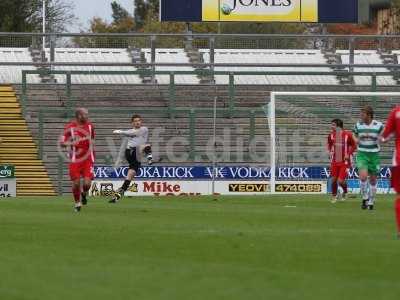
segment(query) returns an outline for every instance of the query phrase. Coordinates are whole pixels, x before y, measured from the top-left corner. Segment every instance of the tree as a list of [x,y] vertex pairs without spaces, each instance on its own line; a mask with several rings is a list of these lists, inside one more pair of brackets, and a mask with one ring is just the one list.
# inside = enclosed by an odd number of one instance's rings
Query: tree
[[32,31],[33,29],[32,19],[35,12],[34,7],[29,7],[28,1],[1,0],[0,5],[0,31],[7,32],[13,32]]
[[144,1],[146,0],[134,0],[134,4],[135,8],[134,16],[136,28],[141,29],[144,25],[147,15],[148,11],[148,7],[147,2]]
[[392,12],[393,26],[396,34],[400,32],[400,0],[392,0]]
[[130,17],[130,15],[127,10],[120,5],[120,4],[115,1],[114,0],[111,4],[112,13],[113,23],[116,24],[117,24],[123,21],[129,17]]
[[[72,25],[77,19],[74,14],[74,6],[72,0],[46,0],[46,15],[47,23],[46,27],[48,32],[66,32],[69,25]],[[42,19],[41,14],[41,10],[40,8],[39,25],[39,29],[41,26]]]
[[[30,32],[41,31],[42,25],[42,0],[1,0],[0,5],[0,31],[19,32]],[[47,19],[46,28],[48,31],[57,32],[66,31],[68,25],[72,24],[76,19],[73,13],[73,9],[74,7],[71,0],[46,0]]]
[[152,17],[157,16],[158,18],[159,10],[159,0],[134,0],[134,4],[135,10],[134,17],[136,25],[137,28],[141,29],[144,25],[145,20],[149,18],[147,17]]
[[159,9],[159,0],[147,0],[147,2],[149,10],[150,10],[157,13],[158,15]]
[[[94,17],[90,22],[90,27],[89,31],[93,33],[126,33],[134,31],[135,27],[135,23],[133,18],[126,9],[119,5],[117,2],[113,1],[111,4],[113,21],[110,23],[108,23],[104,20],[100,18]],[[132,44],[132,42],[126,38],[110,37],[77,37],[73,39],[74,43],[82,47],[113,48],[125,48]]]

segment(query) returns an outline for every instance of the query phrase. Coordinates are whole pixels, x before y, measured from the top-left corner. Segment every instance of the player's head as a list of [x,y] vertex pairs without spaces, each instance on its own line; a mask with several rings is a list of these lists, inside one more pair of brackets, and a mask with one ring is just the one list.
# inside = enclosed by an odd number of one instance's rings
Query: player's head
[[142,119],[140,115],[136,114],[134,115],[133,115],[131,119],[132,125],[133,127],[138,129],[139,128],[141,127],[142,123]]
[[372,120],[374,116],[374,112],[372,107],[370,106],[366,106],[361,109],[361,118],[364,123],[370,123]]
[[77,108],[75,112],[75,116],[76,120],[80,123],[86,123],[88,120],[88,110],[85,108]]
[[332,130],[336,130],[338,128],[343,129],[343,121],[340,119],[333,119],[331,122]]

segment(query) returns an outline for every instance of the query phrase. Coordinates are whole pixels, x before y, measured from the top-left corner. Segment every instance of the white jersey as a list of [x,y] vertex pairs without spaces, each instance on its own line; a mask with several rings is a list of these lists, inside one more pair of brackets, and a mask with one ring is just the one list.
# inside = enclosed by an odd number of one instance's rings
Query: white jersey
[[380,122],[375,120],[371,120],[373,121],[368,125],[360,121],[355,126],[353,131],[355,135],[359,140],[358,147],[358,151],[365,152],[372,152],[376,153],[380,151],[379,137],[382,132],[384,128],[383,124]]
[[134,148],[141,146],[146,144],[148,139],[148,128],[146,127],[140,127],[139,129],[135,129],[123,130],[120,131],[120,134],[128,138],[127,149]]

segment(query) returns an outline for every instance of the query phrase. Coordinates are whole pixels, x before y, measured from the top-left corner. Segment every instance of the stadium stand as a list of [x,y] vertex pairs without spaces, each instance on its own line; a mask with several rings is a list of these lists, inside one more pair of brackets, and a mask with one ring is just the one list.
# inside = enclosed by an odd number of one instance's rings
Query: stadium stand
[[[84,106],[89,108],[91,118],[96,126],[97,133],[96,148],[98,165],[112,165],[109,147],[114,145],[118,148],[121,142],[115,137],[111,138],[111,130],[119,128],[129,128],[131,114],[138,113],[144,116],[145,123],[150,129],[150,142],[157,146],[154,151],[163,158],[163,165],[193,165],[210,163],[211,158],[204,155],[210,147],[210,137],[212,133],[212,115],[201,110],[213,108],[213,97],[218,96],[218,108],[228,108],[229,90],[225,85],[215,87],[196,85],[177,85],[175,95],[177,108],[186,112],[177,112],[173,119],[168,114],[168,87],[156,85],[129,86],[125,85],[72,85],[73,106]],[[235,93],[236,102],[235,113],[231,117],[225,114],[218,114],[217,135],[228,142],[231,148],[229,157],[225,156],[223,145],[219,144],[217,151],[219,164],[259,164],[260,162],[249,156],[252,150],[259,157],[265,157],[269,144],[266,116],[259,110],[268,100],[270,86],[237,86]],[[43,139],[43,160],[54,185],[57,186],[58,176],[58,151],[56,142],[67,120],[65,108],[66,98],[65,87],[58,85],[30,85],[28,89],[27,121],[35,140],[40,141],[38,110],[60,109],[45,116]],[[297,111],[309,109],[315,112],[324,111],[327,105],[334,107],[334,103],[328,103],[323,99],[316,98],[312,103],[305,99],[297,99],[289,104]],[[325,131],[329,130],[329,120],[322,115],[317,124],[313,123],[310,127],[320,126],[321,139],[325,140]],[[347,113],[352,104],[343,102],[337,109],[338,116]],[[63,182],[63,190],[68,193],[71,187],[64,167]],[[290,126],[293,116],[283,115],[276,121]],[[237,156],[235,150],[238,143],[243,143],[245,150],[242,156]],[[252,139],[264,140],[265,142],[254,149],[249,146]],[[179,160],[172,162],[167,154],[168,146]],[[309,143],[302,150],[303,154],[313,148],[321,145]],[[383,118],[389,108],[384,106],[378,113],[378,117]],[[249,114],[252,110],[257,112],[252,121]],[[189,156],[184,162],[178,158]],[[245,110],[244,114],[236,113],[240,110]],[[192,110],[192,119],[188,113]],[[288,136],[279,138],[292,138]]]
[[[81,48],[77,49],[71,48],[57,48],[55,51],[55,62],[69,62],[73,63],[86,62],[97,63],[101,62],[116,63],[131,63],[132,59],[126,49],[111,49],[107,48],[103,49],[99,48],[94,49],[88,48]],[[112,76],[108,75],[77,75],[72,77],[72,83],[79,84],[138,84],[143,83],[138,75],[116,75]],[[137,69],[132,66],[125,66],[111,67],[103,66],[56,66],[53,70],[62,70],[66,71],[70,70],[93,71],[136,71]],[[65,83],[65,76],[59,75],[54,75],[58,83]],[[50,58],[50,50],[46,49],[46,56]]]
[[[339,61],[333,61],[322,50],[296,50],[292,49],[276,50],[230,49],[215,49],[215,63],[225,63],[256,64],[260,63],[311,64],[326,64],[326,68],[294,67],[276,67],[272,68],[258,67],[216,67],[215,71],[238,72],[260,71],[265,72],[274,71],[283,72],[283,75],[235,75],[235,84],[242,85],[294,85],[299,86],[316,85],[335,86],[345,84],[354,84],[360,86],[371,85],[371,77],[355,76],[354,82],[342,81],[333,74],[324,76],[302,75],[285,75],[284,72],[300,71],[305,72],[313,71],[330,72],[334,71],[329,64],[336,63],[349,64],[349,50],[337,50],[332,54]],[[151,50],[147,48],[138,49],[88,48],[55,48],[55,62],[80,63],[141,63],[151,61]],[[72,76],[72,83],[77,84],[137,84],[148,83],[149,79],[142,75],[81,75]],[[191,63],[190,55],[184,49],[174,48],[158,48],[156,52],[156,63]],[[194,74],[175,75],[175,84],[192,85],[203,83],[200,76],[194,73],[200,70],[190,66],[155,66],[156,71],[188,71]],[[0,62],[32,62],[37,60],[28,48],[0,48]],[[36,70],[31,66],[0,66],[0,83],[21,83],[21,70]],[[355,63],[364,65],[375,64],[385,65],[386,61],[378,51],[370,50],[355,50]],[[132,66],[56,66],[52,70],[109,71],[133,71],[142,70]],[[378,76],[377,83],[382,86],[393,86],[397,84],[397,76],[394,72],[392,76]],[[373,73],[397,71],[393,68],[370,68],[357,68],[353,71],[364,71]],[[210,63],[210,54],[208,49],[199,49],[201,63]],[[155,83],[162,84],[169,84],[170,76],[157,74]],[[216,84],[223,85],[228,84],[230,78],[226,75],[216,75]],[[41,83],[41,78],[37,75],[28,75],[28,83]],[[57,83],[65,83],[65,75],[53,75]],[[50,50],[46,49],[46,61],[49,61]],[[399,51],[393,51],[392,58],[400,55]],[[397,64],[397,58],[393,63]]]
[[[163,158],[163,165],[193,165],[210,163],[211,157],[204,155],[212,146],[209,141],[212,131],[212,118],[210,113],[204,113],[205,108],[212,108],[213,98],[218,96],[218,108],[228,108],[228,87],[221,86],[214,88],[209,86],[191,85],[176,86],[176,108],[186,111],[177,112],[172,119],[168,114],[168,86],[146,85],[135,86],[119,85],[73,85],[72,91],[73,107],[84,106],[89,108],[91,118],[96,126],[97,133],[96,148],[98,165],[108,165],[113,163],[109,147],[114,145],[117,152],[121,141],[109,133],[114,129],[131,127],[129,120],[132,114],[139,113],[144,117],[145,123],[150,129],[150,142],[155,146],[155,154]],[[260,164],[254,157],[266,157],[262,163],[268,163],[266,153],[269,146],[267,120],[264,114],[256,114],[252,122],[249,114],[250,110],[257,111],[268,101],[269,87],[257,86],[238,86],[236,90],[236,112],[241,109],[246,111],[245,115],[236,113],[231,116],[218,113],[217,132],[220,142],[217,148],[218,161],[222,164],[233,164],[237,165]],[[30,85],[28,91],[28,101],[26,119],[36,142],[40,140],[38,113],[40,109],[60,109],[45,116],[43,139],[43,159],[54,186],[58,185],[58,157],[57,140],[63,129],[63,125],[67,122],[65,107],[66,100],[65,87],[57,85]],[[286,110],[286,105],[277,110],[277,124],[290,127],[294,120],[290,114],[293,109],[297,112],[311,112],[322,115],[317,121],[304,119],[302,123],[306,124],[311,122],[318,130],[306,136],[316,141],[325,140],[325,136],[330,120],[323,113],[328,105],[337,111],[337,115],[344,116],[354,105],[343,100],[339,106],[332,102],[327,103],[325,99],[316,97],[310,100],[298,98],[288,102],[291,110]],[[382,105],[377,113],[378,118],[384,118],[394,101],[389,101]],[[63,188],[64,192],[69,192],[70,186],[64,166]],[[237,145],[242,142],[246,152],[241,156],[236,156],[235,150]],[[267,141],[253,149],[250,142],[254,139]],[[309,144],[301,150],[304,155],[316,145]],[[290,130],[287,136],[280,136],[280,139],[291,139]],[[346,119],[348,126],[357,120]],[[227,152],[225,147],[229,148],[230,157],[224,157]],[[228,145],[221,144],[222,140],[228,141]],[[168,152],[173,152],[174,156],[168,155]],[[249,153],[256,153],[252,158]],[[292,159],[291,164],[297,163]],[[191,120],[190,110],[193,114]]]
[[[29,75],[27,81],[28,89],[25,118],[28,126],[24,125],[19,106],[14,98],[4,102],[4,108],[17,109],[10,124],[16,124],[18,128],[4,126],[0,133],[7,129],[21,131],[25,156],[31,158],[32,165],[26,166],[27,162],[20,159],[11,160],[17,167],[17,172],[23,180],[19,183],[21,187],[32,177],[31,187],[44,178],[50,177],[52,182],[43,183],[48,194],[53,193],[59,178],[59,173],[57,140],[69,118],[67,114],[69,108],[81,106],[88,107],[97,129],[97,164],[111,165],[112,159],[109,149],[111,144],[119,145],[119,140],[110,138],[110,133],[113,129],[129,127],[130,116],[135,113],[142,114],[151,132],[161,129],[158,136],[150,134],[150,142],[159,146],[154,151],[164,159],[163,164],[208,164],[212,159],[204,155],[210,147],[210,138],[212,131],[211,111],[214,97],[218,97],[218,109],[226,109],[218,114],[217,135],[228,140],[232,149],[243,143],[246,150],[240,157],[232,150],[228,152],[232,155],[226,158],[222,144],[217,147],[218,162],[222,164],[260,164],[249,156],[252,151],[262,157],[269,145],[267,123],[262,107],[266,104],[271,90],[323,90],[340,91],[371,90],[371,78],[355,76],[353,83],[344,81],[334,75],[331,63],[349,64],[349,50],[333,50],[333,61],[323,50],[291,49],[260,50],[248,49],[215,49],[215,63],[254,64],[263,63],[324,64],[325,68],[300,67],[296,68],[280,67],[275,68],[249,67],[215,67],[216,71],[236,72],[241,71],[281,71],[284,75],[235,75],[234,91],[228,85],[229,75],[215,75],[216,85],[207,85],[199,73],[198,62],[210,63],[210,53],[208,49],[195,49],[199,56],[194,60],[186,48],[158,48],[155,52],[156,63],[193,63],[194,67],[186,66],[179,67],[155,66],[156,71],[190,71],[194,74],[175,75],[175,84],[171,90],[169,75],[156,74],[154,84],[150,84],[147,75],[106,75],[72,75],[71,97],[66,96],[65,75],[51,75],[56,80],[43,85],[43,75]],[[151,50],[147,48],[55,48],[55,62],[88,63],[104,62],[109,63],[142,63],[151,61]],[[39,62],[37,53],[28,48],[0,48],[0,62]],[[18,97],[22,97],[21,70],[35,70],[34,66],[0,66],[0,83],[13,83]],[[103,71],[140,71],[145,68],[130,66],[55,66],[52,70]],[[387,64],[380,52],[373,50],[355,50],[355,64]],[[298,99],[291,104],[298,111],[307,108],[322,111],[327,104],[323,99],[314,99],[312,103]],[[393,76],[377,76],[378,89],[397,90],[397,78]],[[332,72],[332,75],[321,76],[301,75],[288,75],[284,73],[291,71],[317,71]],[[355,69],[374,73],[397,70],[394,68],[368,68]],[[64,167],[62,190],[70,193],[70,184]],[[283,115],[276,122],[290,126],[292,117]],[[254,150],[250,144],[253,139],[263,139],[265,143]],[[54,113],[44,113],[43,133],[40,129],[39,113],[55,109]],[[6,147],[0,151],[10,148],[15,152],[17,139],[6,141]],[[350,106],[344,101],[336,111],[343,115]],[[166,154],[170,146],[178,159],[172,159]],[[318,123],[322,128],[330,121],[322,116]],[[171,115],[170,107],[172,98],[177,111]],[[1,115],[0,120],[4,124],[11,118]],[[392,51],[391,57],[400,56],[400,51]],[[50,60],[50,50],[46,49],[46,61]],[[189,156],[184,162],[179,162],[179,158]],[[233,96],[235,101],[234,108],[230,101]],[[39,170],[35,178],[31,172]],[[310,150],[305,147],[302,151]]]
[[21,113],[21,108],[19,104],[13,87],[0,85],[0,90],[0,137],[3,139],[0,147],[0,163],[5,164],[10,164],[14,165],[16,169],[17,185],[17,196],[32,195],[55,195],[54,189],[47,172],[42,161],[38,159],[38,154],[36,145],[33,140],[31,133]]
[[[184,49],[164,49],[156,49],[156,63],[179,63],[186,64],[190,63],[189,59]],[[196,75],[192,75],[177,75],[174,81],[178,84],[198,84],[199,80]],[[178,67],[164,66],[156,66],[156,71],[190,71],[194,72],[195,70],[193,67],[187,66]],[[157,82],[160,84],[168,84],[170,79],[168,75],[156,75]],[[146,61],[151,63],[151,49],[141,49],[145,54]]]
[[[167,99],[168,91],[167,87],[155,86],[80,85],[74,85],[72,91],[74,106],[83,106],[88,107],[97,131],[96,150],[99,165],[105,164],[109,158],[110,132],[115,128],[130,128],[129,120],[132,114],[139,113],[143,116],[146,124],[152,132],[161,129],[160,138],[151,133],[150,140],[154,145],[160,145],[155,150],[158,156],[163,157],[166,164],[171,164],[167,156],[167,147],[172,138],[181,138],[184,143],[177,142],[173,147],[175,155],[179,157],[187,156],[191,151],[191,138],[190,134],[191,122],[187,112],[177,114],[175,118],[170,118],[167,113]],[[45,118],[43,139],[43,159],[53,183],[57,185],[58,173],[58,151],[56,143],[58,137],[62,132],[64,124],[67,120],[64,109],[66,99],[64,87],[53,85],[31,85],[28,90],[28,102],[26,118],[35,140],[39,141],[39,125],[38,114],[40,109],[51,109],[58,108],[62,111],[47,114]],[[227,107],[228,91],[227,87],[216,89],[196,85],[198,86],[178,86],[176,90],[176,107],[189,111],[191,108],[196,109],[212,108],[213,99],[215,95],[219,96],[219,108]],[[195,137],[193,146],[197,157],[188,160],[186,164],[199,164],[211,161],[204,154],[209,143],[212,126],[211,114],[204,114],[196,113],[193,126]],[[220,124],[232,128],[232,135],[235,134],[235,139],[232,138],[232,148],[238,137],[242,137],[245,144],[249,142],[249,116],[246,112],[245,117],[222,118]],[[237,92],[238,102],[238,107],[253,105],[259,107],[266,99],[262,96],[263,90],[246,88]],[[257,127],[256,134],[265,135],[266,122],[264,117],[259,117],[255,121]],[[64,191],[69,192],[70,186],[66,172],[64,178]],[[119,140],[114,139],[115,145],[119,146]],[[100,113],[95,109],[108,110]],[[222,136],[223,132],[219,129],[218,134]],[[148,111],[149,107],[156,111]],[[222,156],[222,149],[218,150]],[[172,164],[183,165],[176,162]],[[242,158],[239,162],[243,162]]]
[[[339,116],[345,123],[345,129],[351,130],[355,123],[359,120],[360,108],[364,106],[366,101],[370,101],[370,104],[374,103],[374,119],[382,121],[386,119],[388,113],[400,100],[398,96],[394,97],[380,97],[379,99],[372,97],[351,97],[353,96],[340,97],[314,96],[311,98],[307,96],[287,96],[279,100],[276,109],[276,117],[278,140],[284,142],[282,147],[277,146],[278,160],[280,156],[288,156],[281,161],[288,162],[292,165],[304,166],[304,156],[313,165],[319,165],[324,164],[324,158],[308,156],[308,153],[319,153],[324,154],[326,150],[325,142],[326,134],[330,130],[329,125],[332,119]],[[381,153],[382,163],[383,166],[391,165],[393,156],[391,146],[387,144],[383,144]],[[286,146],[295,141],[298,146],[295,151]],[[288,106],[293,113],[288,113]],[[281,132],[279,128],[285,129]]]
[[[384,63],[377,52],[372,50],[355,50],[354,61],[355,64],[368,65],[374,64],[379,65]],[[396,85],[396,82],[393,77],[389,76],[378,76],[377,79],[377,84],[386,86]],[[371,85],[371,77],[365,77],[355,76],[354,79],[356,85]],[[349,64],[349,50],[337,50],[336,52],[341,58],[342,64]],[[362,71],[374,73],[385,72],[389,72],[389,69],[383,68],[374,68],[355,68],[354,71]]]
[[[301,68],[301,72],[314,71],[328,72],[333,71],[329,67],[325,58],[320,50],[256,50],[242,49],[238,50],[232,49],[216,49],[215,54],[215,63],[221,63],[256,64],[260,63],[269,64],[323,64],[327,64],[327,68]],[[310,84],[321,85],[337,85],[338,81],[334,75],[330,76],[314,76],[304,75],[300,76],[280,75],[252,76],[238,75],[235,81],[236,84],[251,84],[274,85],[306,85]],[[270,68],[256,67],[258,68],[242,67],[216,67],[215,71],[229,71],[233,72],[238,71],[280,71],[284,72],[299,71],[299,68],[278,67]],[[210,54],[208,49],[201,49],[200,52],[202,53],[204,62],[210,63]],[[216,80],[217,84],[227,84],[228,80],[226,76],[216,76]]]
[[[388,61],[393,64],[398,65],[400,61],[400,50],[394,50],[393,52],[392,50],[388,56]],[[394,78],[397,82],[397,85],[400,84],[400,77],[397,73],[394,77]],[[396,67],[390,70],[398,72],[399,70],[400,69]]]
[[[0,48],[0,79],[0,83],[6,84],[11,83],[21,83],[22,79],[22,70],[35,70],[34,66],[7,66],[1,65],[2,62],[9,62],[30,63],[34,62],[28,48]],[[30,82],[35,83],[40,83],[40,78],[36,75],[30,75],[29,78]]]

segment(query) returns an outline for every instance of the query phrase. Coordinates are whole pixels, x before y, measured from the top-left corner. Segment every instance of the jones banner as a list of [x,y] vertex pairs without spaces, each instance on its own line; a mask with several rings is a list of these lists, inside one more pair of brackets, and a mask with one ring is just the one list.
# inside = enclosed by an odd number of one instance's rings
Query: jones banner
[[334,22],[347,23],[357,23],[358,19],[358,0],[256,0],[161,0],[160,17],[162,21],[179,21],[190,22],[213,21],[236,21],[259,22],[267,21],[274,22],[303,22],[330,23]]

